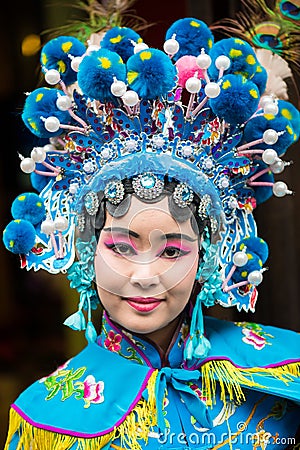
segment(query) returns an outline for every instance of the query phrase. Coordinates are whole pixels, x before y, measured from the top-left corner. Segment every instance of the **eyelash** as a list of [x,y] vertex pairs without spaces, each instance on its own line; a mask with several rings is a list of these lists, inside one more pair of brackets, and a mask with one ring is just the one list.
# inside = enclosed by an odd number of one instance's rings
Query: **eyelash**
[[[113,244],[105,244],[107,248],[111,249],[115,254],[122,256],[133,256],[138,254],[135,251],[129,244],[125,243],[115,243]],[[160,253],[156,256],[163,257],[164,252],[168,251],[169,250],[174,250],[179,252],[179,254],[175,256],[165,256],[166,259],[176,259],[188,254],[191,251],[185,251],[187,250],[180,249],[174,246],[166,246],[161,253]],[[121,247],[125,248],[130,251],[130,254],[123,252],[123,253],[119,251]]]

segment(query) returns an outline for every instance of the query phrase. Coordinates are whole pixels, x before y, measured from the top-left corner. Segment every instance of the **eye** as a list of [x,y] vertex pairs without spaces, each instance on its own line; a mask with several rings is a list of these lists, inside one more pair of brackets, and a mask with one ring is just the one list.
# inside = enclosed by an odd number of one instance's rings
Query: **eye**
[[112,244],[105,244],[107,248],[111,249],[113,252],[119,255],[124,256],[131,256],[136,255],[136,253],[132,246],[126,243],[116,243]]
[[189,253],[189,251],[185,251],[179,248],[173,246],[169,246],[165,248],[159,256],[169,259],[176,259]]

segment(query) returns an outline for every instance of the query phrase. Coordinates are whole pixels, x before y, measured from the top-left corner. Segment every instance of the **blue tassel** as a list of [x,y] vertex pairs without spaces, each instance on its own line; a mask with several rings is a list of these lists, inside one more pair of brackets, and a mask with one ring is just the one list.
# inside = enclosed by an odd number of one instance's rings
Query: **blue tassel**
[[81,310],[75,312],[64,321],[64,325],[65,325],[71,328],[71,329],[79,331],[87,329],[86,328],[85,317]]
[[97,333],[94,327],[94,326],[90,320],[87,324],[86,330],[85,332],[85,336],[88,342],[93,343],[96,341],[97,337]]

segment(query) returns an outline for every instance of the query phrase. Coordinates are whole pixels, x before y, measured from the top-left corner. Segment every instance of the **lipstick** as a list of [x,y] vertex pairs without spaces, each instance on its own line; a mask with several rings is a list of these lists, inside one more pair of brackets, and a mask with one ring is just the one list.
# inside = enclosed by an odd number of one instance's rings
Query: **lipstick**
[[163,299],[159,299],[151,297],[143,298],[145,297],[131,297],[129,298],[125,298],[125,299],[130,306],[134,309],[139,312],[150,312],[159,306]]

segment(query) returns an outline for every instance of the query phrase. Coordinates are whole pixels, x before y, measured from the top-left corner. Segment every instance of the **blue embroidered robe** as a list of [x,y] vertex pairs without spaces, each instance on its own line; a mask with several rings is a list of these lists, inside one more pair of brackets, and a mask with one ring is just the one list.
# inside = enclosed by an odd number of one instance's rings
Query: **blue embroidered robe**
[[120,329],[104,315],[102,330],[96,343],[87,345],[85,349],[51,374],[36,382],[21,394],[11,408],[11,425],[5,450],[22,450],[41,449],[45,450],[106,449],[171,449],[176,450],[201,449],[276,449],[297,448],[300,423],[300,335],[295,332],[274,327],[243,322],[235,323],[208,317],[204,318],[206,334],[211,343],[211,350],[207,358],[193,362],[189,367],[183,364],[183,344],[188,335],[188,329],[184,322],[180,324],[166,353],[148,340]]

